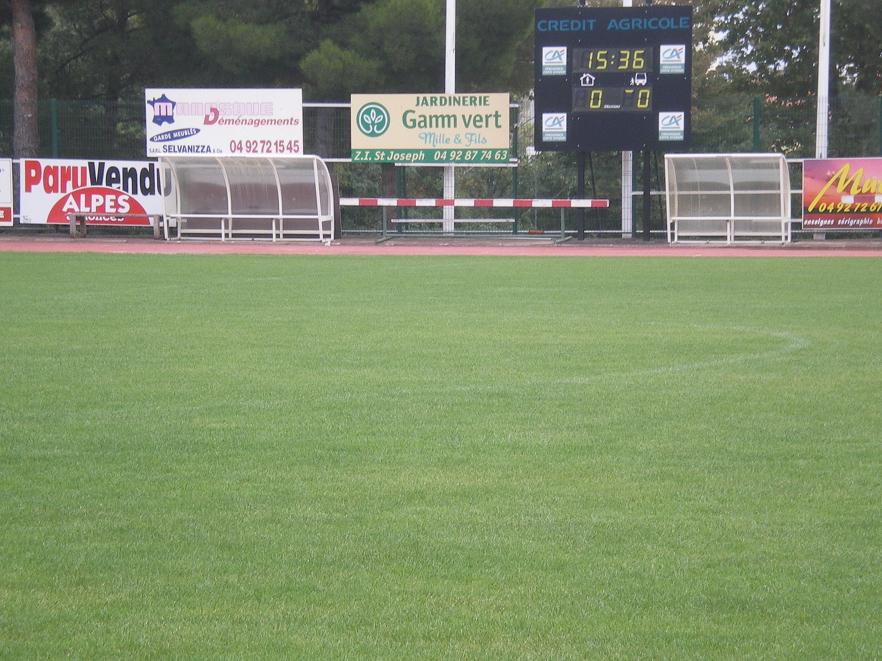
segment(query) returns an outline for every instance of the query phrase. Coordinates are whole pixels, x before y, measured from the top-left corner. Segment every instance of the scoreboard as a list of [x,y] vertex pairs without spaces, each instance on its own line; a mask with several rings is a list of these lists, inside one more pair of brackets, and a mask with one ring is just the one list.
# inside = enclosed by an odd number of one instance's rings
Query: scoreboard
[[537,9],[535,16],[535,145],[538,150],[578,151],[605,150],[638,150],[644,147],[681,147],[687,144],[691,123],[692,8],[687,6],[650,6],[633,8],[571,8]]

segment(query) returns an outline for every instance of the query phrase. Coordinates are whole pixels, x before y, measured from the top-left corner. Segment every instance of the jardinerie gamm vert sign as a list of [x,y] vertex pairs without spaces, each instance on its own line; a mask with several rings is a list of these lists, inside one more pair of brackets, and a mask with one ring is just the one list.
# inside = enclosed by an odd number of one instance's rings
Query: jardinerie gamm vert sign
[[509,116],[509,95],[502,93],[474,93],[470,94],[415,94],[351,95],[351,159],[356,162],[414,163],[432,164],[469,163],[477,164],[504,163],[509,160],[510,139]]

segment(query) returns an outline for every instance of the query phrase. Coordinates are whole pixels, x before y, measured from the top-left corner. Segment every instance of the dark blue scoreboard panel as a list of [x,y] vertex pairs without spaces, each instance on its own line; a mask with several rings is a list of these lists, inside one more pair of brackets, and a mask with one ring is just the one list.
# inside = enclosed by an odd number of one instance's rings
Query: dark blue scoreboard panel
[[631,8],[571,8],[537,9],[535,16],[535,147],[540,150],[588,151],[597,150],[637,150],[645,146],[679,148],[688,142],[691,120],[692,7],[687,6],[650,6]]

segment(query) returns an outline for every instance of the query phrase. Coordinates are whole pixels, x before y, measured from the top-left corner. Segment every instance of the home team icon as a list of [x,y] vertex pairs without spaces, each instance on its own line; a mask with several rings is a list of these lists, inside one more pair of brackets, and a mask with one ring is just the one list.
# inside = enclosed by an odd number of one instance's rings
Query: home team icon
[[357,113],[357,125],[360,132],[368,137],[375,138],[381,136],[387,131],[390,125],[390,118],[388,110],[381,104],[375,102],[371,102],[362,106]]

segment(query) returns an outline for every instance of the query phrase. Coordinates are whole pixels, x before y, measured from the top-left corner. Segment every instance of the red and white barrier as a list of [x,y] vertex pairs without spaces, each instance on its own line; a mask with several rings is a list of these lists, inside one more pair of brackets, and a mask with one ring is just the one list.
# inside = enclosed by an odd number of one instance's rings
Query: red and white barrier
[[445,198],[340,198],[340,206],[363,207],[430,207],[434,208],[447,207],[494,208],[609,208],[609,199],[549,199],[499,198],[491,199],[459,198],[455,199]]

